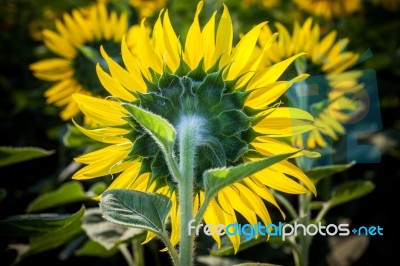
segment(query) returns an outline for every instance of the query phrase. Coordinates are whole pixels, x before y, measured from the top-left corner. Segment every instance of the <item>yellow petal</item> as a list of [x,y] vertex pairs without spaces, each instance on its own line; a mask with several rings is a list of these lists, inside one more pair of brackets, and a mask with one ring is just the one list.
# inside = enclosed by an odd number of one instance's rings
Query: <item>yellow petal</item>
[[262,198],[272,204],[279,209],[279,210],[281,214],[284,219],[286,218],[285,214],[280,207],[276,201],[274,197],[270,191],[262,184],[257,180],[253,180],[250,176],[250,178],[246,178],[243,180],[244,182],[254,193]]
[[203,1],[200,1],[197,6],[196,12],[194,18],[194,20],[190,28],[186,37],[184,57],[183,57],[185,61],[192,70],[197,67],[204,55],[204,49],[201,36],[201,32],[198,17],[202,9],[203,5]]
[[122,119],[122,117],[126,116],[126,110],[122,107],[120,103],[114,101],[101,99],[83,95],[79,94],[74,94],[73,96],[74,100],[78,103],[78,105],[82,112],[86,115],[91,119],[100,124],[103,124],[107,126],[114,126],[126,124],[127,122]]
[[35,71],[41,71],[58,72],[65,71],[71,69],[71,61],[66,59],[58,58],[51,58],[49,59],[44,59],[36,62],[29,65],[30,70]]
[[149,38],[147,31],[145,27],[145,20],[143,20],[141,24],[139,39],[142,41],[138,42],[138,49],[140,52],[136,55],[140,58],[139,59],[141,66],[142,72],[143,70],[145,74],[148,79],[151,80],[151,76],[149,71],[148,69],[150,68],[154,70],[158,73],[162,73],[162,61],[160,57],[156,54],[150,41]]
[[201,34],[204,50],[204,60],[205,70],[207,70],[213,66],[218,58],[215,58],[215,20],[216,12],[214,12],[211,18],[205,26]]
[[[266,136],[261,136],[256,138],[256,140],[251,143],[253,147],[255,147],[258,151],[264,155],[268,156],[271,155],[275,155],[289,153],[298,152],[297,154],[293,155],[293,157],[298,157],[296,156],[304,155],[310,158],[315,158],[320,157],[320,154],[316,152],[313,152],[305,150],[299,151],[299,149],[285,143],[276,139],[270,138]],[[261,142],[256,142],[256,141],[260,141]]]
[[167,51],[168,57],[169,66],[172,72],[176,71],[179,65],[180,61],[180,55],[182,52],[181,44],[175,33],[169,18],[168,11],[167,9],[164,14],[163,21],[163,33],[166,51]]
[[[236,216],[235,212],[230,203],[230,199],[228,201],[224,194],[224,190],[223,190],[218,193],[218,202],[220,203],[222,210],[219,211],[223,213],[224,220],[223,224],[228,225],[237,222]],[[240,238],[238,234],[233,234],[235,235],[228,235],[228,237],[232,243],[232,244],[234,248],[234,253],[236,254],[239,248],[240,244]]]
[[222,14],[220,20],[217,31],[216,40],[215,54],[214,58],[220,58],[220,67],[225,66],[229,63],[229,59],[231,54],[233,37],[233,32],[232,21],[228,9],[224,3],[223,5],[224,9]]
[[248,85],[247,88],[258,88],[268,86],[269,84],[274,82],[278,80],[279,78],[283,73],[289,66],[295,60],[299,57],[305,54],[306,53],[300,53],[290,57],[290,58],[280,62],[262,71],[257,72],[251,80]]
[[136,84],[137,84],[137,88],[136,90],[143,93],[146,92],[146,86],[141,75],[141,73],[138,62],[137,58],[132,54],[127,45],[125,37],[123,37],[121,45],[122,55],[123,61],[126,67],[130,73],[131,74],[131,78],[134,79]]
[[286,193],[293,194],[297,194],[306,193],[308,190],[282,173],[281,171],[275,171],[270,169],[270,167],[263,170],[253,175],[251,178],[260,182],[265,185],[269,187]]
[[234,79],[245,72],[249,70],[243,68],[248,62],[252,54],[257,42],[262,27],[266,26],[266,21],[257,25],[242,38],[236,47],[233,53],[232,58],[232,63],[229,68],[227,80]]
[[130,130],[111,127],[101,128],[89,130],[84,128],[79,125],[73,120],[74,125],[83,133],[87,136],[93,139],[104,143],[115,144],[123,143],[128,141],[130,141],[122,136],[130,132],[128,131]]

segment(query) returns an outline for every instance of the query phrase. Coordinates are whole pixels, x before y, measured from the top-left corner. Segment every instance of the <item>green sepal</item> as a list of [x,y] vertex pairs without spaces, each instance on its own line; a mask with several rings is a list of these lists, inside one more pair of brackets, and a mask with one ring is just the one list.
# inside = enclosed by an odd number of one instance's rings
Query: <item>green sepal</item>
[[207,74],[204,69],[204,58],[202,58],[200,62],[196,68],[188,72],[186,76],[194,80],[195,81],[199,82],[203,81],[204,78],[206,78]]
[[251,118],[244,113],[244,112],[237,110],[231,110],[220,113],[218,116],[218,119],[221,126],[221,135],[226,136],[232,136],[249,129]]
[[200,102],[205,104],[210,108],[214,107],[214,106],[219,104],[222,98],[223,93],[225,84],[222,78],[222,74],[219,72],[215,72],[217,73],[213,73],[209,74],[196,90],[196,94],[198,95],[199,99]]

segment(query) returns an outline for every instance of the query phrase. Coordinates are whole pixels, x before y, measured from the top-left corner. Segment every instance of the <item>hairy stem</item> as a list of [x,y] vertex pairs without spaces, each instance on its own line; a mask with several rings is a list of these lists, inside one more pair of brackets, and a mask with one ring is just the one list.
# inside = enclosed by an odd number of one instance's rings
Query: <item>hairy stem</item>
[[180,215],[180,252],[179,256],[180,260],[180,265],[192,265],[193,261],[194,237],[194,232],[190,232],[189,225],[190,220],[193,218],[193,190],[194,174],[195,156],[196,148],[200,139],[199,132],[201,129],[201,119],[194,116],[187,116],[189,117],[184,117],[178,127],[179,149],[179,154],[180,158],[179,163],[179,169],[181,177],[178,184]]

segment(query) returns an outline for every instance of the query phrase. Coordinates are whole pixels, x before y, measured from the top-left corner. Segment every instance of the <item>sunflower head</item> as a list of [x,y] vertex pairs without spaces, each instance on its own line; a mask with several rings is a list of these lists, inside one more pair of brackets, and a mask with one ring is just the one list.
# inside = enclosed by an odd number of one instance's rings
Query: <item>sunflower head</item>
[[[76,9],[69,13],[63,13],[62,18],[55,21],[55,30],[51,30],[47,29],[43,30],[43,40],[45,45],[54,55],[54,57],[40,60],[30,65],[30,67],[35,77],[55,84],[45,92],[47,103],[63,108],[60,115],[63,120],[67,120],[76,115],[80,111],[72,97],[72,93],[80,93],[88,95],[106,96],[97,77],[95,69],[96,63],[102,61],[97,51],[102,44],[117,61],[122,61],[119,59],[119,46],[122,36],[127,32],[127,14],[118,15],[115,11],[108,12],[104,3],[99,4],[82,9]],[[131,42],[132,38],[126,38]]]
[[[138,108],[168,122],[177,131],[177,139],[172,152],[175,158],[179,158],[181,129],[188,126],[196,128],[196,156],[194,168],[195,192],[194,201],[195,211],[204,201],[204,189],[203,174],[206,170],[221,167],[227,167],[277,154],[299,151],[278,139],[298,134],[313,129],[313,117],[307,112],[293,108],[283,107],[275,101],[294,83],[304,80],[308,75],[301,74],[288,81],[277,81],[292,62],[303,54],[297,54],[267,68],[262,60],[269,46],[258,47],[258,39],[262,29],[267,23],[260,23],[242,38],[236,46],[232,47],[233,35],[232,22],[226,5],[217,24],[215,12],[202,28],[198,18],[204,2],[200,2],[193,21],[183,44],[172,27],[167,10],[161,12],[150,35],[143,21],[137,36],[139,41],[132,52],[123,38],[121,46],[124,67],[119,64],[102,48],[101,53],[107,65],[107,70],[98,64],[97,71],[100,82],[112,96],[104,100],[77,94],[74,97],[83,113],[95,121],[99,127],[88,130],[77,125],[83,133],[94,139],[106,143],[108,147],[80,156],[76,160],[87,165],[73,176],[77,179],[92,178],[112,174],[119,174],[108,189],[123,188],[155,192],[168,195],[173,203],[170,215],[172,226],[171,240],[175,245],[179,240],[179,205],[176,199],[177,185],[170,172],[161,148],[134,114]],[[236,221],[235,212],[239,212],[253,224],[259,217],[266,225],[271,221],[262,199],[266,200],[279,208],[274,198],[267,187],[290,193],[303,193],[309,190],[315,192],[315,187],[302,171],[287,161],[283,161],[272,170],[268,169],[220,192],[217,199],[206,212],[205,220],[213,224],[222,223],[228,224]],[[240,242],[237,236],[229,236],[237,251]],[[237,198],[234,204],[227,200],[233,196]],[[220,245],[219,235],[213,236]],[[148,240],[155,236],[149,233]],[[239,195],[238,191],[246,192]],[[312,156],[316,154],[305,153]]]
[[299,7],[314,15],[324,17],[328,19],[345,15],[351,14],[358,11],[362,8],[362,0],[350,0],[352,1],[344,0],[293,0]]
[[[312,76],[301,83],[297,84],[286,94],[290,99],[293,105],[310,111],[315,118],[315,128],[303,136],[294,136],[294,142],[300,147],[316,148],[329,146],[326,137],[335,140],[341,135],[345,133],[345,129],[342,124],[350,117],[349,113],[355,110],[359,104],[351,98],[364,87],[357,82],[362,73],[355,71],[348,71],[360,58],[359,54],[348,49],[349,38],[336,40],[337,32],[333,30],[322,37],[320,26],[310,18],[301,25],[296,22],[291,33],[283,24],[276,23],[275,26],[279,32],[278,40],[272,44],[272,49],[266,53],[264,62],[268,66],[301,52],[306,52],[305,56],[298,59],[286,73],[288,75],[296,75],[300,73],[308,73]],[[274,34],[269,27],[265,27],[260,37],[260,41],[264,46]]]

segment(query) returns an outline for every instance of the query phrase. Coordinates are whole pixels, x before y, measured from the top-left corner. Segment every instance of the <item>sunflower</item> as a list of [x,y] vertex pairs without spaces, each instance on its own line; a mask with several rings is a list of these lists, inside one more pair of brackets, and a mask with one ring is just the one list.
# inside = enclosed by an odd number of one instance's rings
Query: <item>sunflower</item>
[[[109,14],[104,3],[99,4],[82,9],[75,9],[70,13],[64,13],[61,19],[55,21],[56,31],[45,29],[43,32],[43,39],[44,43],[49,50],[55,54],[55,57],[40,60],[30,65],[33,75],[39,79],[52,82],[54,85],[45,92],[45,96],[48,104],[52,104],[58,107],[64,107],[59,116],[64,120],[68,120],[80,111],[76,103],[72,98],[72,93],[80,93],[88,95],[95,95],[104,94],[95,72],[95,63],[100,59],[100,55],[97,56],[100,45],[106,47],[117,59],[121,39],[127,31],[128,27],[128,19],[126,14],[117,15],[113,10]],[[133,43],[132,38],[128,38],[128,43]]]
[[299,7],[303,9],[312,14],[330,19],[333,17],[339,17],[337,16],[347,15],[358,11],[362,9],[362,4],[361,0],[302,0],[293,0]]
[[245,0],[243,2],[245,6],[250,6],[256,4],[258,4],[264,7],[265,8],[272,8],[280,4],[280,0]]
[[131,6],[137,10],[138,12],[139,18],[144,18],[152,16],[155,12],[157,12],[162,8],[166,6],[166,4],[167,0],[130,0],[129,2]]
[[[275,102],[292,84],[305,79],[307,74],[298,75],[289,81],[276,81],[286,69],[301,53],[267,68],[263,67],[260,60],[255,59],[258,36],[267,23],[262,23],[256,26],[244,36],[236,46],[232,48],[233,32],[231,17],[226,5],[217,23],[215,12],[205,25],[201,28],[198,17],[204,4],[200,2],[183,46],[172,27],[167,10],[161,11],[150,36],[142,21],[137,51],[130,52],[124,39],[121,44],[122,56],[125,68],[116,63],[104,49],[100,51],[108,66],[110,74],[97,64],[97,73],[102,84],[112,97],[101,99],[75,93],[74,98],[84,114],[97,122],[100,127],[89,129],[76,125],[87,136],[108,145],[104,148],[78,157],[76,161],[87,165],[74,174],[73,179],[86,179],[119,174],[107,189],[121,188],[159,193],[169,196],[172,202],[172,208],[169,215],[171,223],[171,241],[175,246],[179,241],[179,208],[176,184],[170,174],[159,147],[150,136],[130,114],[130,105],[138,106],[164,118],[177,129],[182,118],[194,117],[201,129],[201,139],[196,155],[194,201],[194,212],[204,202],[204,193],[202,175],[205,170],[218,167],[231,166],[272,155],[292,152],[299,150],[277,139],[302,133],[313,128],[313,117],[308,113],[299,109],[284,107]],[[205,213],[204,221],[211,224],[228,224],[236,222],[236,213],[240,214],[253,225],[259,219],[267,225],[272,222],[263,200],[275,205],[284,216],[269,188],[296,194],[311,191],[316,194],[314,185],[300,169],[288,161],[282,161],[220,191]],[[229,236],[237,252],[240,242],[239,235]],[[220,237],[214,233],[213,237],[220,246]],[[302,151],[307,156],[319,156],[314,153]],[[147,241],[153,238],[154,234],[148,232]],[[263,51],[267,51],[269,46],[263,46]]]
[[[279,32],[279,37],[277,41],[273,43],[271,49],[263,54],[263,60],[267,67],[301,52],[306,52],[305,57],[297,61],[296,68],[293,72],[304,72],[308,73],[313,77],[304,82],[296,85],[296,90],[291,90],[291,92],[296,92],[296,97],[293,97],[296,107],[302,105],[299,100],[306,97],[298,97],[302,94],[305,96],[307,90],[308,100],[312,102],[300,107],[303,109],[309,108],[315,118],[315,123],[316,127],[310,131],[308,136],[294,136],[295,142],[300,147],[306,146],[309,148],[322,147],[326,147],[328,143],[324,140],[323,134],[335,140],[338,138],[338,134],[344,134],[345,130],[342,124],[348,120],[350,115],[349,113],[357,108],[357,102],[352,101],[351,97],[363,88],[356,80],[362,75],[357,71],[346,72],[350,67],[356,63],[359,58],[358,54],[347,50],[348,39],[341,39],[336,41],[337,31],[330,32],[324,37],[320,37],[320,27],[309,18],[301,27],[298,23],[294,24],[293,32],[291,34],[281,23],[276,23],[275,25]],[[271,37],[275,35],[269,27],[264,27],[261,31],[259,40],[261,45],[266,45]],[[325,101],[322,103],[316,103],[320,101]]]

